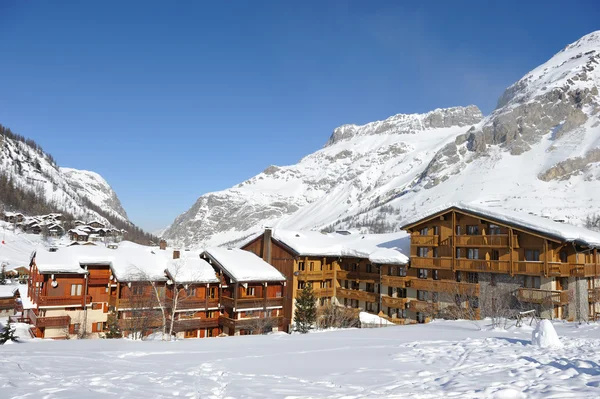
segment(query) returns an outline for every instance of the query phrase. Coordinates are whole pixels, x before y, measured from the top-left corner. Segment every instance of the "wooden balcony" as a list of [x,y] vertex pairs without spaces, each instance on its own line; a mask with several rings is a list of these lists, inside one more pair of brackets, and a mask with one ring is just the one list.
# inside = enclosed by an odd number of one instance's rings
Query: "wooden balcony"
[[452,270],[452,257],[436,257],[438,258],[430,257],[421,257],[411,256],[411,267],[416,268],[440,269],[447,270]]
[[369,302],[377,302],[377,295],[374,293],[350,289],[342,288],[338,288],[336,294],[338,297],[352,299]]
[[283,307],[283,298],[269,298],[265,299],[260,297],[252,298],[241,298],[237,300],[237,307],[234,299],[229,297],[221,297],[221,304],[226,307],[233,308],[237,311],[248,309],[253,309],[267,307]]
[[386,316],[388,315],[380,315],[380,317],[382,317],[387,320],[395,324],[400,325],[412,324],[416,324],[416,321],[414,320],[401,318]]
[[[198,318],[194,319],[185,319],[175,320],[174,325],[174,331],[177,332],[196,329],[215,328],[219,326],[219,318],[201,319]],[[170,326],[170,320],[167,320],[167,326]]]
[[[40,296],[37,301],[39,306],[59,306],[72,307],[83,306],[84,302],[84,296]],[[86,294],[85,299],[85,304],[91,304],[91,296]]]
[[406,298],[398,298],[387,296],[382,296],[382,305],[390,308],[405,309],[408,299]]
[[[125,298],[121,298],[117,299],[116,297],[110,296],[108,301],[108,305],[115,308],[119,310],[136,308],[134,309],[142,309],[159,308],[160,305],[155,296],[151,295],[141,297]],[[166,300],[163,304],[167,306]]]
[[[207,303],[206,299],[201,299],[195,298],[193,299],[180,299],[176,305],[176,310],[204,309],[209,308],[219,308],[219,301],[211,297]],[[170,309],[173,305],[173,300],[168,298],[166,301],[166,306]]]
[[300,281],[322,281],[334,278],[334,270],[322,270],[324,271],[318,270],[320,271],[299,271],[297,278]]
[[517,262],[513,262],[514,271],[513,272],[514,274],[527,275],[533,275],[538,276],[544,274],[544,262],[532,261],[519,261]]
[[518,299],[523,302],[540,304],[545,303],[550,303],[559,305],[568,304],[568,291],[563,291],[545,290],[529,288],[519,288],[518,293]]
[[68,316],[59,316],[57,317],[36,317],[35,326],[39,328],[45,327],[52,328],[62,328],[60,327],[69,328],[71,318]]
[[548,264],[548,275],[551,276],[564,276],[566,277],[571,275],[571,264],[568,263],[550,262]]
[[571,268],[571,275],[579,277],[589,277],[598,276],[600,272],[600,264],[570,264]]
[[350,280],[368,282],[372,283],[379,282],[380,276],[379,272],[372,272],[370,273],[366,272],[352,271],[338,270],[335,277],[339,280]]
[[600,301],[600,287],[596,287],[588,290],[588,301],[591,303],[599,303]]
[[455,246],[460,247],[509,247],[509,235],[454,235],[455,242]]
[[439,245],[439,236],[437,235],[411,235],[410,239],[411,243],[411,245],[415,246],[428,247],[435,247]]
[[480,292],[479,284],[444,280],[418,279],[412,279],[409,284],[410,287],[418,290],[436,292],[474,296],[479,296]]
[[333,288],[313,288],[314,293],[317,298],[324,297],[332,297],[334,292]]
[[103,276],[97,275],[90,275],[88,278],[88,285],[98,286],[99,285],[107,285],[111,282],[110,277],[110,275]]
[[219,325],[232,329],[249,328],[251,329],[269,324],[273,326],[281,326],[284,320],[283,316],[271,317],[268,318],[268,321],[260,320],[256,320],[259,318],[234,319],[223,316],[219,316]]
[[406,308],[411,311],[418,312],[427,312],[436,311],[439,307],[440,306],[436,303],[416,300],[412,300],[407,303],[407,304]]
[[138,330],[145,329],[162,329],[163,325],[161,316],[149,317],[151,318],[146,317],[144,318],[140,317],[136,318],[119,319],[118,322],[119,328],[123,331],[131,330],[134,329]]
[[396,276],[382,275],[381,278],[381,284],[386,286],[400,288],[404,288],[407,286],[407,282],[411,280],[412,278],[413,277],[400,276]]
[[489,260],[469,259],[456,259],[456,270],[463,271],[484,272],[499,273],[510,274],[510,261]]

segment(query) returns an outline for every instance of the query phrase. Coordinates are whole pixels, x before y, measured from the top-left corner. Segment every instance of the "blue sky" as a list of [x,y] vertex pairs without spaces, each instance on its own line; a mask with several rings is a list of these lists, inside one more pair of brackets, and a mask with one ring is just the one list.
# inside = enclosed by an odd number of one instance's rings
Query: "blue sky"
[[595,1],[545,2],[503,1],[493,5],[487,2],[329,1],[226,1],[136,2],[0,1],[0,88],[0,122],[14,131],[37,141],[63,166],[96,171],[107,179],[119,196],[132,221],[151,231],[164,226],[192,205],[200,194],[230,187],[273,165],[291,164],[323,146],[334,128],[344,123],[365,123],[399,113],[425,112],[438,107],[477,104],[485,114],[491,112],[504,88],[581,36],[599,28],[600,5]]

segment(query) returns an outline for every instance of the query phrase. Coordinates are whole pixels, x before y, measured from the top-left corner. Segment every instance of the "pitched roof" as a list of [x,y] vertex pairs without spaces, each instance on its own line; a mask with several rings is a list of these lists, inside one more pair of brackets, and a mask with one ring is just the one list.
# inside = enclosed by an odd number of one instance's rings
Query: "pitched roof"
[[208,262],[203,259],[201,259],[199,253],[190,253],[184,252],[181,258],[169,260],[167,264],[167,272],[172,280],[178,283],[218,283],[219,281],[213,268]]
[[238,248],[209,248],[204,251],[203,256],[217,263],[223,270],[228,275],[236,282],[269,281],[285,281],[287,278],[271,265],[259,257],[252,253]]
[[499,207],[488,207],[471,203],[457,202],[434,208],[420,214],[416,217],[405,220],[402,228],[405,229],[409,228],[423,220],[428,219],[434,216],[454,209],[496,221],[500,223],[508,224],[522,229],[532,231],[544,236],[562,241],[579,243],[591,247],[600,247],[600,233],[581,227],[559,222],[543,217],[518,211],[510,210]]

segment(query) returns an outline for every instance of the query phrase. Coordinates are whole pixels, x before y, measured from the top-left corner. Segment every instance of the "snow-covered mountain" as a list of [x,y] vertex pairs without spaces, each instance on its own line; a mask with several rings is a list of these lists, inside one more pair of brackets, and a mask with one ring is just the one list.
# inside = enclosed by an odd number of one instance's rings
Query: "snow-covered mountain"
[[0,135],[0,172],[8,176],[13,184],[26,191],[35,192],[47,202],[58,210],[67,211],[77,218],[106,220],[107,219],[88,206],[86,200],[102,209],[104,213],[124,222],[129,223],[126,212],[121,205],[117,196],[108,183],[99,175],[93,172],[58,167],[52,157],[44,152],[30,140],[20,140]]
[[600,71],[600,31],[585,36],[558,53],[547,62],[527,74],[504,92],[492,114],[484,118],[475,106],[440,109],[421,115],[398,115],[362,126],[346,125],[336,128],[324,148],[304,158],[296,165],[281,167],[271,166],[258,175],[230,189],[201,196],[189,210],[178,217],[162,236],[168,239],[187,246],[215,245],[241,240],[268,225],[300,229],[364,228],[374,232],[397,230],[404,219],[417,215],[421,211],[450,202],[465,201],[525,211],[582,224],[588,215],[600,212],[600,204],[597,200],[600,192]]

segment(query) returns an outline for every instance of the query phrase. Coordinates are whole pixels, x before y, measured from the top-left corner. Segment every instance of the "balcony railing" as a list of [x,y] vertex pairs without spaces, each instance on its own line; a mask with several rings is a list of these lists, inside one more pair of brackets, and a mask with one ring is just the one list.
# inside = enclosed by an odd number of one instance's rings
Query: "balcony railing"
[[509,241],[509,235],[455,235],[454,237],[455,241],[455,245],[461,247],[508,247]]
[[[215,308],[219,306],[219,301],[211,297],[207,303],[206,299],[199,299],[195,298],[193,299],[181,299],[177,301],[176,306],[176,310],[201,309],[205,309],[208,303],[208,308]],[[166,300],[166,305],[168,308],[172,308],[174,304],[172,299],[168,298]]]
[[439,236],[437,235],[411,235],[410,239],[411,241],[411,245],[417,246],[421,246],[432,247],[438,246],[439,242]]
[[334,270],[319,270],[317,271],[299,271],[297,277],[299,281],[309,281],[333,279],[334,275]]
[[387,320],[395,324],[399,325],[412,324],[416,324],[416,322],[415,320],[400,318],[395,317],[391,317],[387,315],[384,315],[380,317],[382,317]]
[[489,260],[469,259],[456,259],[456,270],[465,271],[489,272],[502,273],[510,273],[510,261]]
[[223,306],[236,309],[236,311],[247,309],[259,308],[268,307],[283,307],[283,298],[267,298],[265,303],[265,299],[261,297],[251,298],[239,298],[237,301],[237,307],[234,299],[229,297],[221,297],[221,303]]
[[248,328],[256,328],[263,327],[268,324],[274,326],[280,326],[283,322],[284,319],[283,316],[269,317],[265,320],[261,320],[259,318],[234,319],[223,316],[219,316],[219,324],[224,327],[227,327],[231,329]]
[[437,303],[423,301],[417,300],[412,300],[407,303],[407,304],[406,308],[411,311],[418,312],[427,312],[436,311],[439,307]]
[[479,296],[480,292],[479,284],[473,283],[438,280],[420,279],[412,279],[409,284],[410,287],[419,290],[464,295],[475,296]]
[[588,301],[591,303],[596,303],[600,302],[600,287],[596,287],[588,290]]
[[382,275],[381,278],[381,284],[387,286],[399,288],[404,288],[407,286],[407,282],[411,279],[410,277],[402,276],[396,276]]
[[540,275],[544,274],[544,263],[537,261],[520,261],[516,262],[513,262],[514,274],[529,275]]
[[411,267],[416,268],[424,268],[439,269],[452,270],[452,257],[417,257],[413,256],[411,259]]
[[568,291],[544,290],[540,289],[526,288],[520,288],[518,291],[518,299],[523,302],[540,304],[545,303],[559,304],[560,305],[568,303]]
[[598,276],[600,272],[600,264],[571,264],[571,275],[581,277],[587,277]]
[[[157,300],[155,296],[151,295],[146,295],[144,296],[136,296],[129,298],[121,298],[117,299],[116,297],[110,296],[108,301],[108,305],[116,308],[117,309],[142,309],[159,308],[161,305]],[[162,305],[167,306],[168,299],[167,301],[162,301]]]
[[382,305],[391,308],[404,309],[406,305],[408,299],[406,298],[397,298],[386,296],[382,296]]
[[[82,306],[84,303],[84,296],[59,296],[53,297],[47,296],[40,296],[37,301],[40,306]],[[85,299],[85,304],[91,304],[91,296],[86,294]]]
[[39,328],[46,327],[52,328],[69,327],[71,318],[68,316],[59,316],[57,317],[35,317],[35,326]]
[[316,297],[329,297],[333,296],[333,288],[314,288],[313,290]]
[[379,281],[380,275],[378,272],[370,272],[354,271],[338,270],[336,276],[337,280],[356,280],[370,282],[374,282]]
[[89,276],[88,279],[88,284],[91,285],[107,285],[111,282],[109,277],[111,277],[108,275],[106,276]]
[[358,300],[369,302],[377,302],[377,295],[374,293],[350,289],[342,288],[338,288],[336,295],[339,297]]
[[[183,319],[174,321],[174,331],[177,332],[195,329],[214,328],[218,327],[219,323],[219,318],[199,319]],[[170,326],[170,320],[167,320],[167,326]]]

